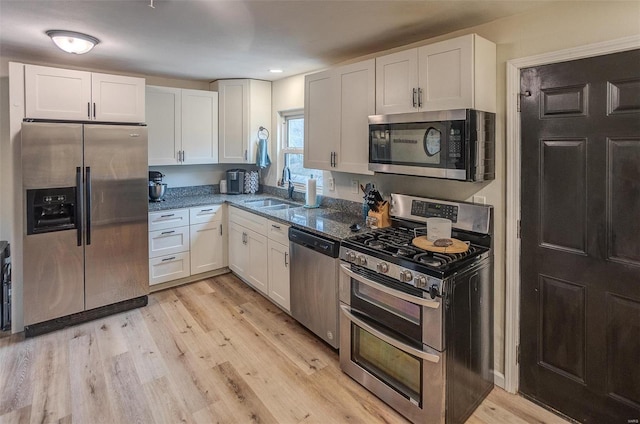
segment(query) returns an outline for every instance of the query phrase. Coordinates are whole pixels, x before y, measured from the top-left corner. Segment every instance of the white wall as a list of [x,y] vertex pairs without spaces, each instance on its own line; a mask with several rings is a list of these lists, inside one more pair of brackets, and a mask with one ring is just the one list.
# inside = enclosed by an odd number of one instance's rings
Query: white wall
[[[495,304],[495,368],[500,375],[504,370],[505,251],[506,181],[505,177],[506,159],[506,121],[506,62],[510,60],[640,34],[640,2],[598,1],[592,2],[552,2],[532,11],[399,48],[350,60],[345,64],[420,45],[428,44],[468,33],[475,33],[497,44],[497,103],[496,126],[496,180],[480,184],[443,181],[424,178],[387,175],[364,176],[329,172],[324,173],[325,182],[331,177],[335,178],[336,188],[333,192],[325,189],[324,195],[357,201],[361,201],[361,194],[351,193],[351,179],[357,179],[360,183],[373,182],[385,194],[396,192],[440,198],[471,201],[475,195],[486,198],[486,203],[494,206]],[[275,82],[273,92],[274,118],[283,103],[290,108],[303,108],[305,96],[298,93],[305,88],[303,76],[296,76]],[[297,93],[285,101],[279,97]]]

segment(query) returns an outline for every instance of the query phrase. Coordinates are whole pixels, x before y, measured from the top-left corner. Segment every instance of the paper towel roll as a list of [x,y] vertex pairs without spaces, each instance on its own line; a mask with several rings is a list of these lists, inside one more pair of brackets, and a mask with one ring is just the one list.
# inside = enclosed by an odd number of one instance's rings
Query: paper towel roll
[[310,207],[316,206],[316,181],[311,174],[311,178],[307,180],[306,191],[305,202],[305,206],[312,206]]

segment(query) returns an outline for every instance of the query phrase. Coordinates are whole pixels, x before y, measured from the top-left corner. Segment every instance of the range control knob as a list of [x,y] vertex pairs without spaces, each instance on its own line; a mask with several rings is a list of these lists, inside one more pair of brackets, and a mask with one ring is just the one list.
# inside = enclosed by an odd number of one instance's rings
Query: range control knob
[[440,295],[438,287],[436,284],[432,284],[429,290],[429,291],[431,299],[435,299],[436,297],[440,297]]
[[355,252],[351,251],[348,251],[345,256],[346,256],[346,260],[350,262],[354,262],[356,260],[356,256]]
[[355,260],[356,264],[363,266],[364,266],[367,264],[367,260],[365,256],[363,255],[358,255]]
[[379,262],[376,266],[377,271],[381,273],[387,273],[389,269],[389,267],[387,263],[383,262]]
[[427,279],[426,277],[422,275],[418,275],[415,279],[415,286],[418,288],[422,288],[420,289],[426,288],[427,284]]
[[407,270],[402,270],[400,274],[400,280],[403,282],[411,282],[413,278],[411,271]]

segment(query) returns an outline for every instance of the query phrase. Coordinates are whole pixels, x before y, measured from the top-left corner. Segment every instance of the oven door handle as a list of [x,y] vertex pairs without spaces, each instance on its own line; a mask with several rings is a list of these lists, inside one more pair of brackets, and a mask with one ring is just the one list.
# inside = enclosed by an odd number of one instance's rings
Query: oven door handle
[[348,276],[366,285],[390,295],[412,303],[436,309],[440,307],[440,302],[432,300],[416,297],[402,292],[388,287],[365,278],[351,271],[347,265],[341,264],[340,266],[343,272]]
[[400,342],[376,329],[353,315],[346,305],[340,305],[342,312],[350,321],[378,338],[404,352],[414,356],[437,364],[440,360],[440,356],[432,353],[426,352]]

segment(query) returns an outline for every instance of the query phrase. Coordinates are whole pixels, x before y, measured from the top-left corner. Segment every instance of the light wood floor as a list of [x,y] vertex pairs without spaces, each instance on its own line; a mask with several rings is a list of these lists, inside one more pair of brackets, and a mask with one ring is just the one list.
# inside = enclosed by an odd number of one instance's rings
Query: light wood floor
[[[0,423],[250,423],[405,423],[404,419],[339,370],[338,354],[261,296],[231,275],[227,275],[152,294],[146,307],[26,340],[21,334],[0,338]],[[554,415],[520,397],[495,389],[467,422],[477,424],[524,423],[567,423]]]

